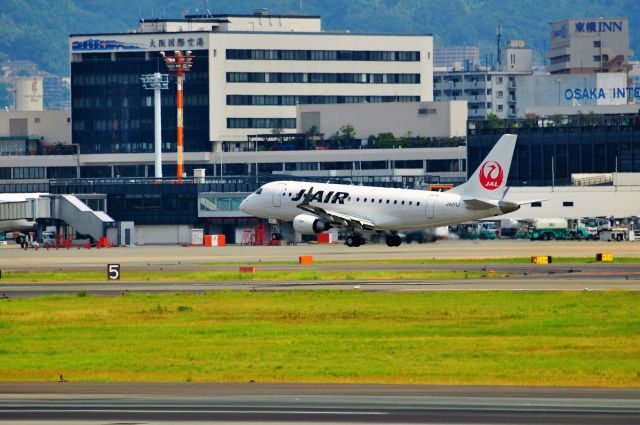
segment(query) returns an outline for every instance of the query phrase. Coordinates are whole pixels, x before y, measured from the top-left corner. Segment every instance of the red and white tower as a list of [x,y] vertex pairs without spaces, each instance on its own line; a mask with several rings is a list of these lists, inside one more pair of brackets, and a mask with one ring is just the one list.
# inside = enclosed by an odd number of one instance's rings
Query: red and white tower
[[184,54],[180,51],[175,50],[173,56],[166,55],[164,51],[159,53],[164,59],[169,71],[176,73],[177,89],[177,173],[178,183],[182,183],[183,173],[183,123],[183,89],[185,74],[191,70],[193,63],[194,56],[191,51],[186,51]]

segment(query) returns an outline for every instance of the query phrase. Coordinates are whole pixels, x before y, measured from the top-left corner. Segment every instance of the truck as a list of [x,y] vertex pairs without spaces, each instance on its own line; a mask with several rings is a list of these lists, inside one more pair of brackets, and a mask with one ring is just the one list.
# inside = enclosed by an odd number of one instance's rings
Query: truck
[[515,239],[517,236],[519,225],[520,224],[518,220],[513,218],[502,218],[498,220],[500,228],[500,238],[508,238]]
[[450,232],[458,236],[462,239],[476,239],[491,240],[496,239],[499,235],[499,230],[497,227],[495,222],[491,221],[478,221],[476,222],[467,222],[452,226],[450,226]]
[[582,221],[586,230],[588,234],[588,239],[594,240],[598,240],[602,231],[607,230],[611,228],[610,221],[608,218],[602,217],[584,217]]
[[585,240],[589,238],[589,234],[586,228],[583,220],[579,219],[555,218],[546,218],[542,219],[533,219],[528,221],[527,231],[524,236],[532,240],[552,240],[556,239],[563,240]]

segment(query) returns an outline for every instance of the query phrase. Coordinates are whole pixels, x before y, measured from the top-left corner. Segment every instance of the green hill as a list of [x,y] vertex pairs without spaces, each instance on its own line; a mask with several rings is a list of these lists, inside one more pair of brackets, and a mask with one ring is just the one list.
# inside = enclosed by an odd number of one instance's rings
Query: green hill
[[[492,52],[495,45],[495,28],[499,23],[503,28],[503,40],[522,39],[535,50],[535,59],[541,63],[548,40],[548,22],[566,18],[583,18],[604,16],[629,18],[631,24],[630,43],[634,52],[640,52],[640,3],[636,0],[621,0],[614,2],[607,0],[516,1],[512,0],[451,0],[447,1],[411,0],[221,0],[209,3],[211,13],[252,13],[255,8],[264,7],[271,13],[299,13],[301,4],[303,13],[322,15],[325,29],[348,29],[354,32],[434,33],[436,46],[480,45],[483,54]],[[181,17],[186,13],[204,13],[209,2],[200,0],[166,0],[161,7],[153,0],[59,0],[52,2],[45,0],[3,0],[0,10],[0,60],[30,60],[44,70],[61,75],[68,75],[68,33],[120,32],[136,28],[140,17]]]

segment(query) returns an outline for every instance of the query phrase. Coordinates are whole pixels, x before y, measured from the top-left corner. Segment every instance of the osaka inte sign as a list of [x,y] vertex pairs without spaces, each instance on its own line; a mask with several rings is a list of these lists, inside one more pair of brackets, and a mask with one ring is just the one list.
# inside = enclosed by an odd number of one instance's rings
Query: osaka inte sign
[[596,100],[617,99],[640,100],[640,87],[628,86],[630,87],[598,88],[569,88],[565,90],[564,94],[565,100]]

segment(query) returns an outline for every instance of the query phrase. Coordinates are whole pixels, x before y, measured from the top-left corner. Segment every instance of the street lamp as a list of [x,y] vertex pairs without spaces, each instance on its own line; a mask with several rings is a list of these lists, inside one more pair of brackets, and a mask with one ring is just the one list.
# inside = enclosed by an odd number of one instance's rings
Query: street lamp
[[182,183],[183,173],[183,86],[186,73],[190,71],[193,65],[193,60],[195,57],[190,50],[186,51],[183,55],[182,51],[176,50],[172,56],[164,54],[166,52],[160,52],[160,56],[164,59],[169,71],[176,73],[177,91],[177,173],[178,183]]
[[159,73],[147,74],[142,75],[140,79],[144,88],[150,90],[154,90],[154,134],[155,156],[155,178],[162,178],[162,157],[161,116],[161,94],[160,90],[168,88],[168,74],[163,74]]

